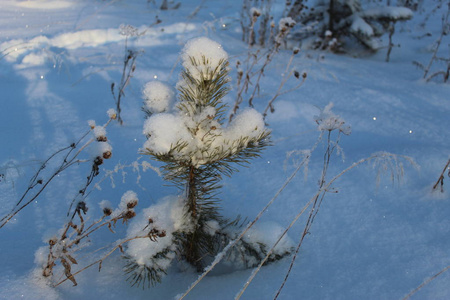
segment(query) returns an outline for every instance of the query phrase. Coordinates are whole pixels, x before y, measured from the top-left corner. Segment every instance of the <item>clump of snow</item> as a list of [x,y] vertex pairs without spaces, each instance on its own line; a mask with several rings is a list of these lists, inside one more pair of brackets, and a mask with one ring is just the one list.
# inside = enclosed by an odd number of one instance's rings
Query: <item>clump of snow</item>
[[355,16],[352,21],[352,23],[350,27],[350,29],[352,32],[361,34],[369,37],[374,35],[374,32],[372,27],[362,18],[358,16]]
[[112,209],[112,206],[110,201],[106,200],[102,200],[99,204],[100,208],[104,211],[106,209]]
[[121,200],[119,204],[119,209],[123,211],[132,208],[136,206],[138,202],[138,198],[136,193],[134,191],[128,190],[130,191],[125,192],[121,198]]
[[112,146],[107,142],[98,142],[93,145],[93,147],[92,154],[94,158],[99,157],[103,157],[104,159],[108,159],[111,157],[112,153]]
[[48,260],[48,246],[40,246],[35,252],[35,254],[34,263],[39,266],[44,267],[45,267],[46,264]]
[[181,117],[166,113],[160,113],[162,114],[157,114],[145,121],[143,133],[149,138],[144,145],[144,148],[150,150],[155,153],[162,154],[168,153],[171,149],[173,147],[180,143],[188,143],[192,140],[192,136],[187,129]]
[[282,32],[287,30],[295,26],[296,22],[290,17],[284,17],[286,18],[281,18],[279,22],[279,30]]
[[[138,216],[131,223],[127,232],[127,238],[132,238],[136,236],[145,236],[151,230],[159,232],[165,232],[165,236],[157,238],[156,242],[146,238],[135,239],[129,242],[127,247],[126,254],[130,256],[137,264],[151,268],[160,268],[167,269],[175,257],[176,246],[173,242],[173,235],[175,231],[189,232],[191,228],[185,224],[191,224],[191,222],[186,222],[186,208],[181,198],[177,196],[168,196],[161,199],[157,204],[153,205],[146,209]],[[156,255],[163,252],[165,253],[166,257]]]
[[[227,264],[231,264],[239,268],[244,268],[257,266],[264,257],[269,254],[268,259],[269,261],[286,255],[293,251],[295,245],[292,239],[287,235],[285,235],[280,239],[285,230],[284,228],[277,223],[271,221],[258,223],[251,227],[242,238],[242,244],[231,251],[227,254]],[[236,235],[236,232],[231,231],[227,233],[231,235],[231,236]],[[247,253],[246,248],[250,248],[253,253],[251,254]],[[273,246],[274,248],[270,254],[268,253]]]
[[106,141],[106,131],[105,127],[101,126],[95,126],[93,130],[94,137],[99,141]]
[[412,18],[413,17],[413,13],[409,8],[403,7],[375,7],[377,8],[373,8],[365,10],[362,14],[363,17],[378,19],[380,18],[384,18],[392,20],[408,20]]
[[144,105],[146,109],[153,113],[159,113],[169,111],[170,107],[172,107],[175,100],[175,93],[172,88],[168,85],[162,82],[158,81],[151,81],[146,84],[143,91]]
[[[262,223],[257,223],[249,229],[247,233],[244,235],[243,240],[248,243],[253,245],[254,248],[257,249],[261,247],[261,245],[266,245],[268,250],[274,245],[285,230],[282,226],[275,222],[260,222]],[[283,237],[274,249],[271,255],[283,255],[291,252],[294,246],[295,245],[293,241],[288,235],[284,235]]]
[[263,116],[259,112],[252,108],[247,108],[237,114],[230,124],[226,131],[226,138],[232,140],[236,140],[245,137],[247,137],[251,139],[259,136],[266,130],[264,121]]
[[210,220],[205,223],[205,227],[206,233],[212,236],[216,234],[221,228],[221,227],[218,221],[214,220]]
[[117,111],[115,109],[111,108],[107,110],[107,114],[110,119],[116,119],[117,115]]
[[38,66],[43,65],[45,64],[46,58],[47,55],[44,52],[40,51],[42,52],[35,53],[31,53],[25,56],[22,60],[22,67]]
[[183,66],[192,77],[199,81],[214,79],[205,77],[208,74],[212,74],[209,71],[213,70],[220,64],[228,59],[228,54],[225,52],[220,44],[205,37],[202,37],[194,39],[188,41],[182,51],[181,56]]
[[93,129],[96,127],[96,123],[95,120],[88,120],[88,124],[92,130]]
[[321,131],[329,131],[338,130],[344,134],[349,135],[351,132],[351,127],[345,124],[345,120],[334,114],[331,110],[333,107],[333,103],[330,102],[321,112],[319,115],[314,117],[315,120],[318,125],[318,129]]

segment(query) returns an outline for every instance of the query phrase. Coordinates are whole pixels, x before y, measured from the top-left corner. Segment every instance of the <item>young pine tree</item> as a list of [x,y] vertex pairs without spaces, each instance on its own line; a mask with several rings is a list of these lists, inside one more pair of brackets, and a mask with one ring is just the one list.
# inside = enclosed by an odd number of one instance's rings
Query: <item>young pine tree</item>
[[[131,227],[139,229],[150,226],[163,235],[156,244],[149,241],[132,241],[126,253],[129,260],[126,271],[130,274],[130,279],[139,285],[143,279],[152,284],[164,275],[170,263],[176,256],[186,261],[200,271],[221,248],[224,243],[235,236],[236,232],[230,229],[235,223],[227,221],[219,213],[220,203],[218,197],[222,175],[230,176],[236,170],[236,166],[248,164],[250,159],[259,156],[260,152],[269,144],[269,132],[265,126],[262,115],[253,109],[247,109],[240,112],[228,126],[224,126],[226,107],[222,101],[228,90],[228,65],[227,54],[219,44],[206,38],[198,38],[188,42],[182,52],[181,57],[183,69],[177,86],[179,101],[174,105],[174,92],[170,87],[160,82],[153,81],[146,85],[144,91],[144,111],[148,115],[144,127],[144,133],[147,139],[142,152],[165,164],[162,169],[165,180],[172,182],[182,191],[182,195],[168,197],[144,211],[144,216]],[[264,248],[260,242],[243,241],[247,253],[259,254]]]

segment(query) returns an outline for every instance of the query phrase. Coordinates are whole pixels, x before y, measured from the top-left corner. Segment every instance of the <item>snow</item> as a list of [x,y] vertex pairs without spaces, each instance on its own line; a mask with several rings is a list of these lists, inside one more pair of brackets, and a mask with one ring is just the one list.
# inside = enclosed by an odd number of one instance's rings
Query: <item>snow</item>
[[120,204],[119,205],[119,209],[123,211],[130,208],[134,208],[137,204],[138,203],[138,199],[137,195],[134,191],[128,190],[130,191],[125,192],[121,198]]
[[149,110],[152,113],[159,113],[167,111],[172,107],[175,101],[175,94],[173,90],[169,85],[159,81],[152,81],[147,83],[144,87],[143,93],[144,103],[145,108]]
[[[182,65],[192,77],[199,81],[210,73],[207,71],[215,67],[228,58],[227,54],[219,43],[205,37],[200,37],[188,41],[184,47],[181,55]],[[204,78],[211,80],[215,78]]]
[[[132,238],[136,236],[142,235],[149,226],[153,229],[165,232],[165,236],[157,238],[156,242],[149,239],[136,239],[131,241],[127,247],[126,253],[135,260],[138,264],[150,267],[155,267],[155,265],[164,269],[168,268],[175,257],[175,245],[172,241],[174,231],[181,230],[190,231],[183,222],[185,213],[182,199],[177,196],[168,196],[161,199],[155,204],[143,210],[142,214],[135,219],[130,226],[127,232],[127,238]],[[166,249],[170,250],[167,258],[152,258],[158,253]]]
[[161,113],[154,115],[145,121],[143,132],[148,138],[143,147],[144,149],[149,149],[156,153],[163,154],[167,154],[171,148],[187,142],[188,146],[192,139],[191,135],[184,124],[183,119],[175,115],[167,113]]
[[[220,196],[222,214],[232,220],[239,214],[251,221],[285,183],[305,155],[309,157],[307,179],[301,171],[285,188],[248,235],[271,244],[317,191],[317,181],[321,175],[326,144],[320,143],[311,151],[321,130],[346,131],[351,123],[351,135],[341,137],[339,145],[345,152],[345,160],[333,153],[327,175],[329,179],[360,159],[382,150],[410,156],[421,166],[419,172],[404,162],[403,184],[392,183],[390,174],[380,174],[377,186],[377,169],[362,165],[342,176],[325,196],[309,233],[306,237],[280,299],[400,299],[423,282],[450,264],[449,247],[450,179],[445,171],[444,192],[430,192],[449,157],[450,124],[449,85],[437,77],[427,83],[422,80],[423,73],[413,65],[412,60],[427,65],[432,54],[431,47],[441,32],[441,17],[447,7],[442,7],[430,16],[424,27],[419,26],[435,6],[427,2],[406,24],[397,22],[393,42],[402,46],[393,48],[390,62],[385,64],[386,47],[373,54],[362,52],[348,55],[302,50],[293,58],[292,66],[309,74],[301,89],[280,96],[274,103],[275,111],[263,121],[260,115],[278,87],[292,53],[282,47],[266,69],[252,110],[244,102],[230,124],[207,123],[208,117],[218,113],[211,107],[195,120],[179,115],[175,101],[168,104],[169,110],[156,112],[147,120],[141,110],[143,87],[156,78],[174,90],[184,63],[197,79],[202,69],[192,66],[186,58],[208,56],[210,60],[230,59],[230,91],[224,101],[232,108],[237,92],[235,62],[247,59],[247,45],[241,41],[239,16],[242,3],[231,1],[181,1],[180,9],[157,12],[163,23],[152,26],[156,11],[152,1],[89,1],[85,0],[41,1],[3,0],[0,15],[0,86],[2,93],[0,116],[2,121],[0,158],[0,218],[8,214],[28,187],[30,180],[52,154],[76,142],[88,130],[87,119],[92,130],[108,121],[105,111],[115,104],[110,90],[111,82],[119,83],[122,76],[125,39],[129,48],[143,51],[136,61],[136,70],[124,92],[122,107],[123,127],[112,120],[107,129],[108,142],[94,142],[79,152],[78,161],[57,175],[41,194],[0,230],[0,299],[172,299],[181,294],[200,276],[170,253],[169,260],[157,262],[169,268],[161,283],[147,290],[129,286],[123,273],[124,260],[119,248],[103,261],[100,273],[96,265],[76,275],[78,287],[67,282],[57,287],[50,286],[55,282],[41,276],[48,253],[48,238],[56,235],[68,220],[67,214],[72,201],[84,200],[89,209],[84,217],[87,225],[103,217],[103,208],[128,208],[129,199],[140,199],[133,209],[137,215],[127,222],[101,227],[73,254],[79,264],[71,266],[74,272],[101,258],[118,242],[148,230],[149,221],[167,234],[154,242],[149,239],[137,239],[123,246],[125,253],[142,257],[164,245],[175,228],[183,228],[183,211],[176,194],[181,192],[167,184],[158,173],[160,165],[149,157],[139,158],[140,149],[148,147],[163,154],[180,138],[188,144],[186,151],[207,145],[200,140],[213,125],[217,130],[209,145],[227,147],[226,135],[236,138],[270,129],[273,144],[246,168],[224,180]],[[184,299],[233,299],[252,273],[251,269],[231,270],[219,264]],[[263,266],[241,299],[272,299],[282,281],[291,261],[291,256],[277,262]],[[410,299],[449,299],[449,273],[445,272]],[[98,155],[112,145],[115,154],[102,164],[94,181],[100,188],[90,187],[83,198],[79,193],[92,169],[91,155]],[[409,18],[409,11],[399,8],[364,10],[360,17],[379,16],[400,19]],[[45,164],[38,177],[48,179],[64,160],[66,151]],[[302,216],[289,232],[290,237],[281,249],[297,244],[306,220]],[[120,24],[131,24],[142,36],[125,36],[120,34]],[[190,131],[192,123],[204,119],[206,124],[195,136]],[[448,57],[448,35],[444,37],[438,56]],[[285,1],[273,1],[273,13],[282,12]],[[136,163],[156,171],[135,173]],[[435,62],[430,72],[445,70],[446,65]],[[211,235],[218,229],[218,224],[209,223]],[[56,278],[64,278],[64,271],[57,268]],[[388,39],[384,34],[380,44],[386,46]],[[85,143],[81,144],[70,153],[77,153]],[[90,132],[86,140],[96,137]],[[286,88],[296,85],[287,81]],[[37,184],[29,193],[40,189]]]
[[93,130],[94,137],[98,140],[105,140],[106,138],[106,130],[104,126],[95,126]]
[[373,8],[365,10],[362,14],[362,16],[369,18],[386,18],[394,20],[408,20],[412,18],[413,17],[413,13],[409,8],[403,7],[380,7],[376,8]]
[[[269,246],[266,248],[270,249],[277,241],[285,229],[277,223],[273,222],[261,222],[256,225],[249,230],[243,238],[246,242],[254,244],[254,247],[257,249],[259,245],[263,244]],[[285,235],[280,241],[274,249],[273,255],[281,255],[286,252],[291,252],[293,247],[295,246],[294,241],[290,237]]]
[[111,108],[107,110],[107,114],[110,119],[116,119],[117,115],[117,113],[115,109]]
[[231,140],[229,141],[237,140],[243,137],[255,138],[263,134],[266,129],[264,121],[262,115],[254,109],[250,108],[246,108],[239,112],[234,118],[227,129],[225,130],[224,135],[225,140]]
[[373,28],[362,18],[358,16],[356,16],[352,18],[352,25],[351,23],[350,29],[352,32],[362,34],[369,37],[373,36],[374,34]]
[[96,142],[93,146],[92,154],[93,152],[92,158],[94,159],[97,157],[103,157],[104,159],[108,159],[111,157],[112,153],[112,146],[107,142]]

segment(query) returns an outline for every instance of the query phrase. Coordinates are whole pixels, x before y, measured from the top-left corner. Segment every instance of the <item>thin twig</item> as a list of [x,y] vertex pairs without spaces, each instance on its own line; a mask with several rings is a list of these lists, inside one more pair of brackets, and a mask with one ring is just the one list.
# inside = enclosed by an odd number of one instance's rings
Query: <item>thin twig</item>
[[443,185],[444,175],[447,169],[449,168],[450,164],[450,159],[449,159],[443,170],[440,175],[437,181],[434,185],[432,189],[435,191],[440,184],[441,190],[442,193],[443,191]]
[[402,300],[406,300],[416,293],[426,285],[428,284],[439,276],[445,272],[449,269],[450,269],[450,266],[448,266],[446,267],[431,277],[426,280],[420,285],[403,298]]

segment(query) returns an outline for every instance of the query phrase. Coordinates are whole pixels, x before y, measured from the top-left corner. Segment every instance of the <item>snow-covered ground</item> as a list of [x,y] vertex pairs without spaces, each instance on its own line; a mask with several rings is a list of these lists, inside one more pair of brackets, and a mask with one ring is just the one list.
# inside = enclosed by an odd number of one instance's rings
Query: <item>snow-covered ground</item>
[[[450,264],[450,193],[450,178],[444,178],[444,193],[430,193],[450,154],[450,86],[437,81],[425,83],[421,78],[423,73],[412,64],[414,60],[426,65],[431,57],[430,47],[439,35],[444,7],[429,18],[424,29],[419,26],[427,14],[417,12],[412,20],[397,26],[394,42],[402,45],[393,49],[389,63],[385,62],[386,48],[371,56],[355,57],[303,50],[294,58],[293,65],[299,72],[307,72],[307,79],[301,88],[278,98],[275,102],[275,112],[268,115],[267,122],[272,132],[273,145],[265,150],[261,158],[224,181],[221,197],[224,216],[232,218],[239,214],[252,220],[277,192],[295,169],[295,162],[285,159],[289,151],[311,149],[319,134],[314,118],[330,102],[334,103],[333,111],[351,125],[352,135],[342,137],[340,143],[345,156],[333,155],[328,173],[330,178],[357,161],[379,151],[411,156],[421,168],[415,168],[404,162],[404,178],[399,182],[392,183],[389,173],[383,173],[377,182],[377,171],[371,164],[358,166],[333,184],[338,193],[327,193],[279,299],[400,299],[428,278]],[[115,106],[110,83],[120,83],[125,47],[141,52],[137,58],[134,76],[125,91],[122,108],[123,126],[113,122],[107,128],[108,141],[112,147],[113,156],[102,165],[96,181],[100,188],[92,190],[86,200],[89,210],[87,216],[93,220],[101,216],[100,201],[107,200],[117,206],[124,192],[134,190],[140,199],[137,212],[178,191],[165,183],[154,168],[161,165],[138,153],[146,140],[143,134],[142,90],[149,80],[159,79],[174,87],[180,70],[179,53],[190,38],[205,36],[221,44],[230,58],[232,91],[224,98],[232,107],[236,94],[236,60],[245,60],[248,48],[241,40],[239,20],[241,1],[199,0],[182,1],[178,9],[159,11],[149,1],[51,0],[29,1],[2,0],[0,4],[0,141],[0,218],[9,213],[27,188],[30,179],[50,155],[76,141],[89,129],[88,119],[103,125],[108,119],[106,111]],[[174,265],[160,284],[149,289],[130,287],[123,274],[123,261],[118,251],[103,261],[101,273],[95,266],[75,276],[79,285],[75,287],[68,281],[53,289],[41,276],[42,267],[39,263],[46,255],[47,242],[65,223],[70,204],[84,184],[90,172],[90,164],[79,164],[61,172],[35,201],[25,208],[0,230],[0,299],[172,299],[186,290],[199,275],[190,267],[181,263]],[[325,148],[322,142],[312,154],[306,179],[302,170],[286,188],[260,220],[261,228],[285,228],[317,191]],[[247,280],[253,270],[230,271],[221,267],[203,279],[185,299],[232,299]],[[287,258],[264,267],[243,295],[243,299],[272,299],[283,280],[291,260]],[[281,50],[266,70],[254,108],[262,112],[278,87],[292,50]],[[117,223],[114,234],[105,228],[91,235],[91,245],[76,256],[81,268],[102,255],[94,251],[126,236],[127,226]],[[450,273],[444,273],[414,295],[413,299],[450,299]],[[140,36],[127,38],[118,31],[121,23],[137,27]],[[304,215],[288,233],[291,238],[298,242],[306,220]],[[58,165],[50,162],[43,171],[44,176],[51,175]],[[441,47],[441,54],[448,57],[449,41],[447,36]],[[267,230],[267,240],[276,240],[277,230]],[[423,6],[428,9],[434,6],[436,2],[429,0]],[[91,158],[91,150],[87,149],[80,157]],[[58,272],[55,282],[65,278]],[[275,5],[283,5],[284,1],[275,1]],[[293,79],[285,85],[295,86]],[[154,25],[157,16],[161,22]]]

